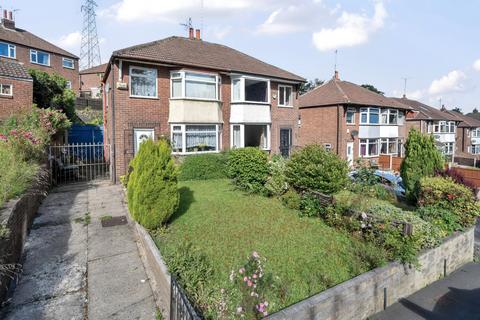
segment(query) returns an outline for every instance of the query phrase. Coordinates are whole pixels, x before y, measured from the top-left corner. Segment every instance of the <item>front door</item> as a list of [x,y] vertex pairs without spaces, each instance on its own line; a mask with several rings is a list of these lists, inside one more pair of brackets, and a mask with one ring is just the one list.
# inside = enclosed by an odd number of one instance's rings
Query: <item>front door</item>
[[346,150],[347,154],[347,161],[349,166],[352,167],[353,165],[354,156],[353,152],[354,148],[354,144],[353,142],[349,142],[348,141]]
[[154,138],[154,129],[134,129],[134,151],[135,155],[136,155],[140,148],[141,143],[149,139],[153,140]]
[[281,129],[280,130],[280,152],[283,157],[288,158],[290,155],[292,140],[292,129],[288,128],[283,128]]

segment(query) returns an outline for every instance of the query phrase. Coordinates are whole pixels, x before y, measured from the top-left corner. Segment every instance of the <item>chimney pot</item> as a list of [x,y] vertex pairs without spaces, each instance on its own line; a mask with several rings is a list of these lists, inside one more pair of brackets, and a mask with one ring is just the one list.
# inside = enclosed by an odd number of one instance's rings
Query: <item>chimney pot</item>
[[9,20],[13,21],[13,15],[12,11],[9,11]]
[[194,30],[191,26],[189,29],[189,39],[194,39]]
[[4,19],[7,19],[8,15],[8,14],[7,10],[4,10],[3,13]]
[[336,69],[335,71],[335,75],[334,76],[335,80],[340,80],[339,75],[339,73]]
[[197,40],[201,40],[201,34],[200,29],[196,29],[196,38]]

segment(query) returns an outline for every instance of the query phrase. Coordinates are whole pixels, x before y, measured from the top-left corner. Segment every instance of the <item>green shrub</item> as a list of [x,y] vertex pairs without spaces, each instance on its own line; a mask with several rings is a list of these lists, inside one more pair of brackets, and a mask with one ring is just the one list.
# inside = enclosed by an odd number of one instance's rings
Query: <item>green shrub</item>
[[318,197],[313,194],[306,192],[302,195],[300,205],[301,214],[304,216],[309,217],[313,217],[317,216],[318,217],[322,208],[321,209],[321,204],[318,199]]
[[270,175],[266,182],[265,187],[269,195],[278,197],[285,193],[288,189],[288,184],[286,180],[285,172],[286,168],[286,160],[280,156],[276,155],[271,158],[270,164]]
[[187,156],[183,161],[180,167],[179,180],[181,181],[194,180],[198,180],[221,179],[227,177],[226,172],[226,163],[227,159],[225,154],[207,154],[195,155]]
[[286,193],[283,194],[280,198],[285,207],[290,208],[288,209],[298,210],[300,209],[301,201],[301,197],[296,191],[292,189],[288,189]]
[[142,144],[139,151],[131,163],[131,173],[129,174],[127,191],[128,197],[128,206],[133,218],[143,226],[148,229],[155,229],[166,223],[171,216],[176,210],[179,204],[179,193],[177,187],[177,170],[174,162],[171,156],[171,149],[169,143],[163,139],[157,142],[148,140]]
[[251,192],[260,193],[265,192],[265,184],[267,180],[269,172],[268,157],[265,152],[257,148],[247,147],[248,148],[235,149],[230,152],[228,158],[228,175],[236,186],[243,190]]
[[[432,206],[450,211],[459,218],[452,221],[453,225],[446,227],[448,231],[457,223],[464,227],[474,226],[477,216],[480,216],[480,207],[478,203],[474,198],[472,191],[467,187],[463,185],[455,183],[451,178],[435,177],[430,177],[428,178],[422,178],[417,185],[418,189],[418,204],[423,207]],[[451,217],[445,217],[445,219],[451,220]]]
[[442,208],[438,206],[426,206],[424,207],[419,207],[415,212],[419,217],[437,227],[442,231],[442,237],[447,236],[455,231],[461,230],[462,226],[460,223],[460,217],[455,212],[448,209]]
[[416,201],[417,197],[416,190],[416,185],[421,178],[426,177],[433,176],[436,172],[444,169],[444,161],[442,156],[435,144],[433,136],[420,133],[419,131],[412,129],[409,133],[405,146],[405,158],[401,165],[401,176],[406,189],[407,198],[412,202]]
[[345,187],[348,181],[348,167],[347,162],[342,160],[335,154],[326,150],[322,146],[316,145],[309,145],[299,151],[295,152],[287,164],[286,173],[287,181],[290,185],[299,190],[307,190],[316,191],[329,194],[334,193]]

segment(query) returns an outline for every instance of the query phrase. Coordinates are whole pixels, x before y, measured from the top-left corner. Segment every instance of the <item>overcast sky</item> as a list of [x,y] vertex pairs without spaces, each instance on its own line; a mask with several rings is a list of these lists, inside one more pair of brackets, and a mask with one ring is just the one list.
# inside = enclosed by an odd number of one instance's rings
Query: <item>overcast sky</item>
[[[208,41],[227,45],[309,79],[317,78],[325,80],[332,77],[334,68],[334,51],[338,48],[338,67],[341,78],[358,84],[369,83],[392,96],[402,96],[404,79],[407,78],[407,96],[437,107],[440,99],[449,107],[461,107],[465,112],[480,106],[480,19],[480,1],[422,0],[360,0],[342,1],[316,0],[203,0],[203,10],[200,0],[97,0],[97,24],[103,62],[107,62],[113,50],[174,35],[183,36],[188,34],[180,24],[192,16],[194,26],[202,29],[203,38]],[[16,14],[17,26],[28,30],[74,53],[79,56],[82,24],[81,0],[62,1],[58,0],[0,0],[3,9],[21,9]]]

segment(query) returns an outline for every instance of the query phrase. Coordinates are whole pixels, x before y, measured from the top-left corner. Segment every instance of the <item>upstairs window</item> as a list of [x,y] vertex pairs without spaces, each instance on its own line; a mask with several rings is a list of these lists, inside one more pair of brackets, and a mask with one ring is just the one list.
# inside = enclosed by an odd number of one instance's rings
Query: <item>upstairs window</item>
[[36,50],[30,50],[30,62],[37,64],[48,66],[50,66],[50,54],[48,54],[48,53]]
[[265,103],[269,103],[270,82],[267,80],[255,78],[243,77],[239,77],[232,79],[232,102],[242,102]]
[[278,91],[279,100],[278,101],[278,105],[281,106],[285,107],[289,106],[289,107],[293,106],[292,95],[293,91],[292,86],[288,86],[280,85]]
[[379,114],[380,116],[380,109],[378,108],[361,108],[360,111],[360,123],[363,124],[379,124],[380,119]]
[[475,128],[475,129],[471,131],[471,137],[474,138],[479,138],[480,136],[480,128]]
[[355,124],[355,108],[348,108],[346,114],[346,123],[349,124]]
[[13,88],[11,84],[0,84],[0,96],[12,96],[13,94]]
[[399,113],[398,110],[394,109],[382,109],[381,116],[381,124],[391,124],[395,125],[398,124]]
[[433,133],[455,133],[455,122],[453,121],[435,121],[433,124]]
[[139,67],[135,67],[131,66],[130,69],[130,97],[157,98],[157,70]]
[[72,59],[66,58],[62,58],[62,63],[64,68],[73,69],[74,69],[74,60]]
[[16,47],[15,45],[2,42],[0,42],[0,56],[10,58],[16,58]]
[[171,75],[171,98],[187,98],[196,99],[215,100],[219,100],[220,77],[215,75],[190,72],[173,72]]

